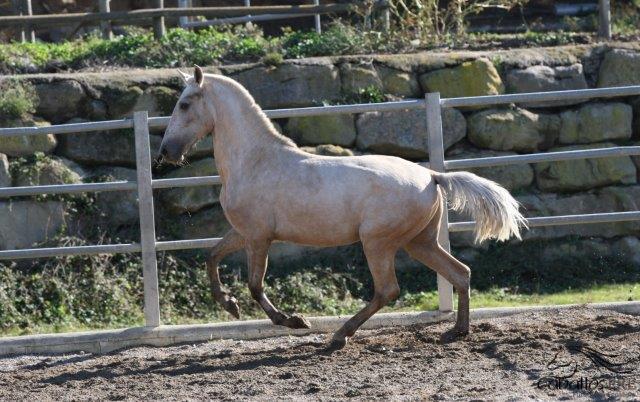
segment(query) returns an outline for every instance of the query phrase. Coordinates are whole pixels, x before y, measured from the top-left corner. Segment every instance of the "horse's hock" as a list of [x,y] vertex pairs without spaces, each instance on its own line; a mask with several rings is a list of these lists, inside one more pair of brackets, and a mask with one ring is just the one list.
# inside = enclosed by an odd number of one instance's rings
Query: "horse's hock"
[[[308,106],[342,102],[358,88],[369,88],[396,97],[422,97],[425,92],[439,90],[446,96],[465,96],[640,84],[640,49],[633,43],[484,52],[322,58],[288,61],[276,68],[259,65],[226,66],[204,70],[232,76],[246,86],[265,109]],[[640,137],[640,97],[586,101],[533,103],[507,107],[456,109],[443,112],[444,140],[448,159],[453,159],[631,144]],[[515,191],[530,216],[575,214],[637,209],[636,201],[640,192],[637,169],[640,158],[624,157],[480,168],[472,170]],[[170,115],[182,85],[174,69],[100,73],[26,75],[19,78],[34,85],[39,102],[34,115],[22,120],[2,121],[2,126],[39,125],[121,118],[137,110],[149,110],[150,115]],[[5,138],[0,140],[0,154],[6,154],[7,163],[0,163],[0,183],[25,184],[23,170],[29,170],[29,180],[38,179],[38,184],[66,183],[111,175],[117,179],[135,177],[132,133],[128,129],[101,134]],[[384,153],[424,162],[428,156],[424,114],[420,110],[277,119],[278,127],[302,146],[320,147],[315,152],[333,154]],[[182,238],[221,236],[226,229],[216,195],[203,188],[165,190],[157,195],[171,208],[158,212],[158,232],[168,227],[178,227]],[[579,234],[582,243],[625,244],[640,235],[639,223],[616,223],[559,227],[537,228],[526,233],[527,238],[547,239]],[[53,231],[65,227],[66,214],[52,220],[28,209],[59,211],[55,201],[34,202],[28,206],[21,201],[1,201],[0,208],[26,209],[32,225],[48,228],[8,241],[0,239],[0,249],[31,247],[33,243],[47,239]],[[108,214],[104,217],[112,227],[136,225],[137,207],[135,197],[117,197],[119,211],[131,211],[124,215]],[[211,158],[211,142],[199,144],[190,156],[189,176],[214,174],[206,158]],[[283,245],[274,250],[272,261],[298,257],[303,253],[340,253],[345,249],[322,251]],[[473,247],[467,235],[455,234],[451,237],[454,247]],[[36,171],[50,172],[52,163],[69,174],[41,174]],[[7,214],[0,214],[0,227],[15,224]],[[159,145],[160,133],[152,131],[152,151]],[[164,170],[156,174],[176,178],[183,173]],[[46,154],[36,163],[32,158],[18,159],[39,152]],[[215,223],[203,234],[202,223]],[[602,248],[602,252],[611,252],[619,246]],[[77,145],[90,140],[91,147]],[[627,258],[638,259],[635,252]],[[325,147],[329,143],[340,147]]]

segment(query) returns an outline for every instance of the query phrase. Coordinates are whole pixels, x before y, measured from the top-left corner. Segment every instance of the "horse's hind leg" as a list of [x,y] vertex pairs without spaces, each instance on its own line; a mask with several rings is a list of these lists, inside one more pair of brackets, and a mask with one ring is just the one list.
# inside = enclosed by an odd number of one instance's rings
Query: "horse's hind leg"
[[425,230],[405,246],[405,250],[415,259],[421,262],[442,276],[453,285],[458,294],[458,307],[457,318],[454,330],[457,334],[466,335],[469,331],[469,304],[470,270],[467,266],[456,259],[438,244],[436,235],[438,228],[434,228],[435,225],[429,225]]
[[225,256],[243,248],[245,242],[243,237],[232,228],[224,236],[218,244],[212,248],[209,256],[207,260],[207,269],[213,298],[222,305],[224,309],[236,318],[240,318],[240,311],[236,299],[223,289],[219,274],[219,264]]
[[363,240],[363,247],[373,279],[374,285],[374,295],[371,302],[350,319],[335,333],[329,346],[329,351],[340,349],[346,345],[348,338],[354,335],[358,328],[374,314],[387,304],[398,297],[400,291],[395,272],[394,260],[397,249],[389,247],[385,242]]
[[249,271],[249,288],[253,298],[258,302],[272,322],[276,325],[280,325],[294,329],[311,328],[310,323],[303,317],[299,315],[288,315],[281,312],[273,305],[264,293],[264,278],[267,266],[267,255],[269,246],[269,242],[252,242],[246,245],[247,256]]

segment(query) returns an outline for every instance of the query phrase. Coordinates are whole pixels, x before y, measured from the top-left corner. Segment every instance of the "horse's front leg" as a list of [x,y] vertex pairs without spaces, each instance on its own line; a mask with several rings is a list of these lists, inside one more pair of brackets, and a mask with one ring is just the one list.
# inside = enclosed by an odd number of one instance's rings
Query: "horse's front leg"
[[247,257],[249,270],[249,288],[253,298],[257,301],[274,324],[288,327],[293,329],[310,328],[310,323],[303,317],[299,315],[288,315],[281,312],[273,305],[264,293],[264,281],[267,265],[267,255],[270,241],[257,241],[255,242],[248,242],[245,248],[247,253]]
[[230,295],[227,291],[223,290],[222,284],[219,275],[219,264],[225,256],[243,248],[245,244],[244,238],[235,230],[231,228],[224,236],[217,245],[213,247],[207,261],[207,269],[213,298],[222,305],[224,309],[236,318],[240,318],[240,310],[236,298]]

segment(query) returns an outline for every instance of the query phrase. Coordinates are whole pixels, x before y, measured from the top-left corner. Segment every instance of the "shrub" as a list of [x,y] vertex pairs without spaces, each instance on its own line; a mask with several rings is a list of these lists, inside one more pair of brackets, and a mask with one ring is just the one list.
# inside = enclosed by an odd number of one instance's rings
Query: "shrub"
[[278,66],[282,64],[284,60],[283,56],[280,54],[275,52],[271,52],[264,55],[261,60],[263,64],[270,66]]
[[15,80],[4,80],[0,82],[0,118],[11,119],[24,117],[29,114],[34,112],[37,101],[37,97],[34,89],[32,85],[28,83]]
[[335,24],[320,35],[314,31],[308,32],[285,30],[284,35],[280,38],[283,55],[287,58],[299,58],[330,55],[340,55],[352,52],[355,49],[361,44],[359,37],[355,35],[353,29],[347,29],[345,25],[339,25]]
[[391,0],[390,6],[393,13],[403,27],[411,27],[417,30],[420,36],[424,39],[445,37],[453,33],[461,35],[465,31],[464,21],[467,16],[478,13],[489,7],[508,9],[525,4],[529,0],[455,0],[447,2],[445,7],[439,0]]

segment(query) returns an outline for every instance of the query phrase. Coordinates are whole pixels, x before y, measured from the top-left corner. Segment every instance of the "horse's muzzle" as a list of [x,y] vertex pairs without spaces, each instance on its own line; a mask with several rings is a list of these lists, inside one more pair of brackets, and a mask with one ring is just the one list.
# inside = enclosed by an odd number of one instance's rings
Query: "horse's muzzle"
[[157,163],[167,162],[171,164],[178,164],[184,160],[184,156],[182,151],[182,147],[178,146],[170,142],[166,143],[163,141],[156,159]]

